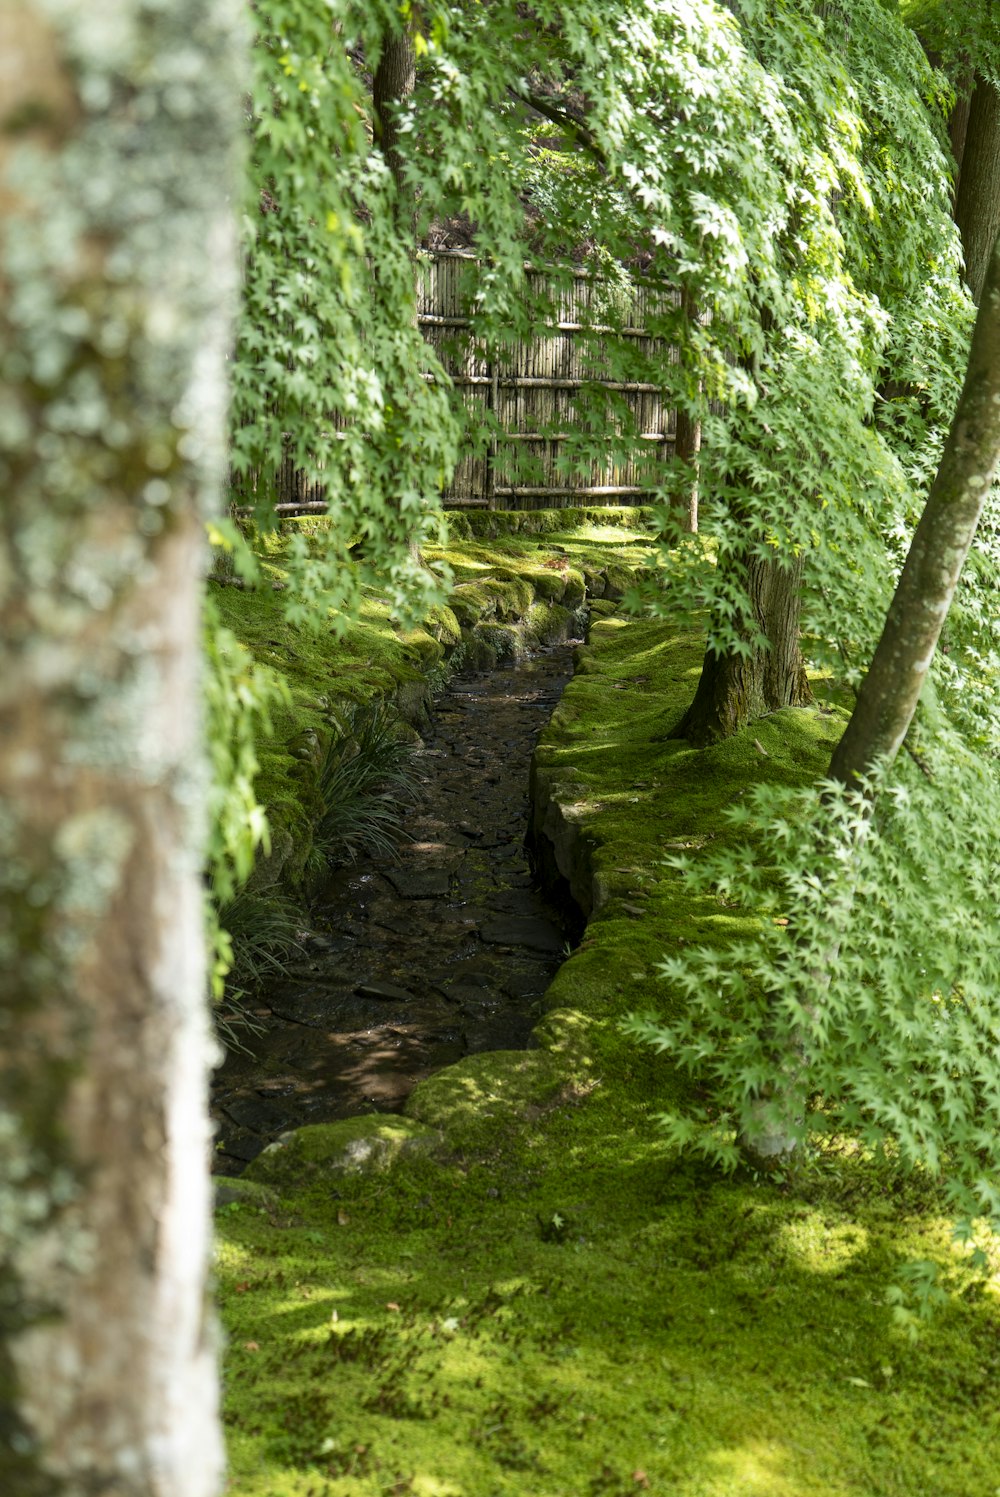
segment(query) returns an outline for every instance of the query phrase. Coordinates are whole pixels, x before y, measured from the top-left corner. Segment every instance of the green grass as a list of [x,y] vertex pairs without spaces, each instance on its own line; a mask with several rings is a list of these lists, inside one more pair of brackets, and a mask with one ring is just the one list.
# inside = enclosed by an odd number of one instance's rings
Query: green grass
[[1000,1366],[1000,1317],[994,1288],[968,1284],[914,1344],[894,1328],[884,1296],[906,1257],[936,1257],[962,1282],[932,1190],[849,1151],[815,1163],[794,1186],[721,1177],[671,1156],[658,1139],[653,1117],[683,1084],[668,1064],[620,1035],[618,1016],[672,1001],[654,972],[658,956],[685,943],[725,943],[737,929],[735,914],[709,898],[691,898],[660,860],[665,850],[727,835],[719,813],[761,776],[795,782],[823,771],[842,719],[824,710],[776,714],[729,743],[699,753],[664,737],[693,688],[701,655],[698,640],[615,618],[596,626],[593,645],[541,744],[540,773],[571,808],[573,858],[596,882],[598,905],[581,948],[556,976],[536,1050],[467,1059],[419,1086],[408,1108],[421,1151],[390,1150],[359,1173],[339,1166],[343,1150],[372,1124],[338,1124],[250,1167],[256,1186],[219,1212],[219,1281],[227,1333],[226,1406],[234,1497],[614,1497],[647,1491],[667,1497],[993,1497],[1000,1488],[996,1387]]

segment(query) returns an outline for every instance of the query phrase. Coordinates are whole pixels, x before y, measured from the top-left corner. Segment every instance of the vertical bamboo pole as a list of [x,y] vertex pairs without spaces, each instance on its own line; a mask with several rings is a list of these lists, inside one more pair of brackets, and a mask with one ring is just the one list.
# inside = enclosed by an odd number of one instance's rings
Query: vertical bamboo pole
[[489,509],[496,509],[495,474],[498,445],[495,425],[499,401],[499,374],[495,348],[490,352],[487,368],[488,384],[486,397],[487,411],[493,417],[485,463],[484,490],[484,498]]

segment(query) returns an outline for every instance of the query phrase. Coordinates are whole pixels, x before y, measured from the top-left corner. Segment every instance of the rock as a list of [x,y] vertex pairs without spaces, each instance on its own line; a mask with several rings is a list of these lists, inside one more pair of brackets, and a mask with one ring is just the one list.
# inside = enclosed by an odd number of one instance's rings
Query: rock
[[257,1097],[244,1097],[238,1096],[223,1104],[223,1111],[238,1127],[252,1130],[257,1133],[272,1136],[294,1126],[297,1120],[294,1113],[285,1105]]
[[539,912],[539,897],[528,887],[523,890],[516,890],[498,891],[493,898],[493,903],[496,910],[512,915],[537,917]]
[[[444,1132],[449,1143],[460,1147],[486,1137],[495,1143],[498,1131],[555,1099],[564,1081],[560,1062],[543,1050],[528,1051],[495,1051],[468,1057],[416,1085],[406,1104],[406,1115]],[[251,1168],[258,1169],[259,1160]]]
[[267,1139],[248,1133],[244,1134],[239,1133],[220,1137],[216,1146],[219,1152],[232,1158],[249,1162],[255,1160],[267,1145]]
[[334,1029],[349,1024],[354,1016],[352,1012],[357,1003],[353,990],[318,987],[288,988],[271,997],[271,1007],[274,1014],[290,1023],[317,1029]]
[[632,586],[634,580],[632,571],[627,567],[612,562],[605,569],[605,586],[603,595],[604,599],[615,602],[620,601],[628,587]]
[[266,1147],[247,1168],[246,1178],[292,1191],[318,1177],[377,1172],[390,1168],[397,1160],[418,1153],[433,1153],[441,1142],[439,1131],[404,1117],[373,1114],[330,1123],[311,1124],[284,1135]]
[[274,1207],[277,1203],[277,1199],[272,1191],[263,1185],[247,1180],[243,1177],[234,1177],[221,1174],[215,1177],[215,1199],[214,1203],[216,1208],[237,1203],[254,1206],[266,1210]]
[[363,997],[393,1002],[413,1002],[415,995],[407,989],[386,983],[374,982],[357,985],[356,992]]
[[514,947],[522,947],[547,953],[559,953],[563,948],[564,938],[554,925],[542,918],[518,916],[501,916],[490,921],[480,931],[481,938],[488,943]]
[[450,890],[450,875],[446,869],[434,869],[423,872],[417,872],[406,869],[392,869],[387,872],[387,877],[399,896],[406,899],[426,899],[447,896]]

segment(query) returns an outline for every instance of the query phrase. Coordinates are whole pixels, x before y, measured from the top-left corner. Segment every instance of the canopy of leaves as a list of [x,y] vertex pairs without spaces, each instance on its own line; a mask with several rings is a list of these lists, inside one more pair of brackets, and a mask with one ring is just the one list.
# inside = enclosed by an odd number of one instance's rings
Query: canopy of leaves
[[[749,605],[737,560],[747,553],[806,562],[805,620],[814,659],[852,680],[865,668],[960,386],[973,311],[961,280],[945,134],[949,89],[896,8],[876,0],[602,0],[395,3],[389,0],[278,0],[257,10],[256,75],[250,109],[253,181],[246,217],[246,303],[235,360],[233,466],[241,493],[265,516],[277,467],[286,459],[324,484],[334,522],[325,554],[301,552],[288,594],[293,617],[354,609],[363,583],[378,569],[400,614],[423,606],[438,586],[407,545],[441,530],[440,490],[463,442],[478,438],[415,323],[414,244],[400,238],[395,182],[373,140],[369,82],[387,37],[409,26],[418,58],[417,86],[399,115],[406,184],[417,203],[417,235],[461,219],[476,248],[466,284],[470,348],[482,353],[532,335],[559,303],[560,272],[543,304],[523,273],[526,257],[593,273],[592,322],[603,329],[628,319],[639,281],[683,292],[699,316],[688,322],[676,294],[647,297],[648,329],[682,349],[676,363],[645,351],[640,340],[594,333],[594,372],[653,384],[705,421],[702,480],[713,559],[676,529],[669,473],[661,491],[661,582],[644,600],[652,611],[704,611],[716,650],[746,649]],[[763,994],[783,993],[786,1032],[808,1057],[825,1116],[895,1141],[906,1158],[952,1159],[977,1208],[995,1206],[980,1180],[993,1082],[975,1047],[996,1028],[989,938],[948,939],[950,911],[961,906],[984,933],[995,848],[978,812],[995,804],[993,758],[998,744],[994,514],[963,586],[925,720],[927,780],[908,771],[870,837],[850,898],[844,892],[843,822],[798,837],[805,809],[758,805],[759,834],[737,866],[703,872],[750,903],[776,889],[802,936],[794,946],[739,952],[721,976],[707,955],[668,970],[692,1000],[691,1028],[666,1040],[718,1087],[717,1118],[733,1119],[781,1051]],[[594,384],[578,395],[581,437],[565,446],[567,464],[586,460],[595,440],[627,444],[638,434],[622,403]],[[992,9],[962,6],[962,36],[951,25],[959,7],[938,6],[939,48],[948,61],[976,42],[976,67],[991,68]],[[844,919],[823,1017],[809,1018],[809,974],[829,944],[829,910],[863,911]],[[908,1103],[899,1101],[901,1067],[922,1078]]]

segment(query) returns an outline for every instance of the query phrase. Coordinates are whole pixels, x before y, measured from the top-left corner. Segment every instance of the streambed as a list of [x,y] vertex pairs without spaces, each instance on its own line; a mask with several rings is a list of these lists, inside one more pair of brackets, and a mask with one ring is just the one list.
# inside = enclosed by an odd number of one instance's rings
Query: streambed
[[486,1050],[522,1048],[540,1015],[540,1001],[577,928],[571,914],[552,905],[537,886],[524,843],[530,815],[528,788],[531,753],[572,671],[571,643],[483,676],[455,679],[440,698],[416,759],[422,788],[396,860],[368,858],[331,876],[316,903],[302,961],[262,993],[253,1010],[265,1033],[247,1040],[253,1055],[231,1050],[213,1080],[212,1111],[217,1124],[216,1170],[235,1175],[275,1137],[290,1128],[370,1112],[399,1112],[416,1082],[466,1055]]

